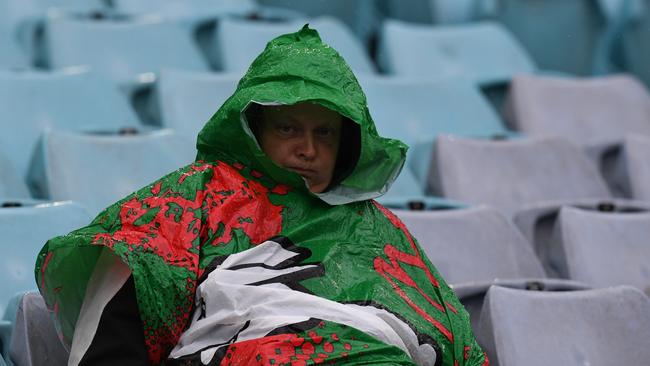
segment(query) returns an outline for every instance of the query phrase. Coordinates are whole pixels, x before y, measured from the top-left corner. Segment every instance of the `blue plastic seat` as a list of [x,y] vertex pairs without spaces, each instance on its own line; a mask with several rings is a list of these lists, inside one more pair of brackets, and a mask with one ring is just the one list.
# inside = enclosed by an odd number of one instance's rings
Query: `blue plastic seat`
[[139,74],[159,71],[165,67],[174,67],[193,70],[207,71],[209,67],[192,35],[192,27],[184,22],[167,20],[157,16],[146,16],[122,19],[112,18],[100,20],[74,18],[62,16],[52,16],[47,19],[45,31],[47,54],[47,60],[50,66],[55,68],[73,65],[89,65],[94,72],[100,73],[122,83],[133,83]]
[[353,1],[343,0],[313,1],[277,0],[257,0],[260,4],[273,7],[290,9],[299,11],[310,17],[317,17],[326,15],[335,17],[345,23],[361,40],[366,40],[379,24],[377,4],[375,0],[357,0]]
[[161,113],[161,120],[164,127],[173,129],[180,135],[191,141],[195,140],[197,135],[200,130],[210,118],[234,91],[239,80],[239,75],[231,74],[212,73],[165,69],[160,74],[156,84],[156,93]]
[[24,178],[18,175],[11,164],[0,150],[0,200],[4,199],[21,198],[29,198],[29,192],[26,184]]
[[211,0],[111,0],[111,8],[121,14],[138,15],[155,13],[173,17],[177,17],[192,16],[202,14],[208,14],[212,15],[223,14],[236,14],[245,15],[255,10],[256,6],[255,1],[251,0],[221,0],[217,1]]
[[196,152],[193,141],[182,139],[170,129],[151,131],[129,131],[125,134],[89,134],[59,131],[48,131],[43,137],[29,179],[31,184],[40,195],[55,200],[75,200],[88,209],[91,214],[95,215],[112,203],[139,189],[161,177],[194,161]]
[[360,41],[341,21],[330,17],[320,17],[320,18],[296,20],[285,22],[270,22],[235,19],[225,19],[221,20],[215,30],[216,34],[215,41],[219,49],[220,64],[225,72],[243,73],[271,39],[283,34],[297,32],[304,24],[309,23],[310,27],[318,31],[323,40],[339,52],[356,73],[375,74],[375,67]]
[[91,218],[86,210],[74,203],[68,202],[46,203],[25,200],[19,201],[4,201],[0,210],[0,231],[3,235],[0,239],[4,253],[0,258],[0,273],[3,280],[0,284],[0,314],[4,314],[9,299],[19,292],[37,289],[34,280],[34,264],[38,253],[48,239],[55,236],[65,234],[74,229],[88,224]]
[[412,24],[394,20],[386,20],[383,25],[378,56],[380,65],[385,72],[397,75],[432,79],[451,76],[463,76],[482,85],[507,82],[515,75],[521,73],[532,73],[536,71],[536,66],[522,46],[507,29],[495,22],[482,22],[462,25],[436,26]]
[[648,86],[650,86],[650,68],[647,67],[650,62],[650,1],[646,0],[622,0],[624,3],[621,13],[625,23],[622,34],[618,40],[622,53],[619,55],[622,60],[621,65],[622,69],[635,75],[641,79]]
[[123,127],[138,126],[137,118],[124,98],[113,84],[82,68],[51,72],[22,72],[0,71],[0,109],[3,114],[0,118],[0,129],[5,132],[0,133],[0,149],[7,157],[20,177],[25,177],[37,141],[42,132],[47,129],[90,130],[115,129]]
[[487,136],[504,135],[508,132],[500,118],[479,90],[470,80],[462,78],[444,78],[437,80],[419,80],[411,78],[385,78],[360,76],[359,80],[366,95],[369,109],[380,135],[399,139],[409,145],[432,141],[438,134],[450,134],[468,136]]
[[501,0],[494,17],[512,32],[522,43],[540,68],[580,75],[588,75],[607,72],[612,43],[612,33],[616,24],[615,3],[610,0],[543,0]]

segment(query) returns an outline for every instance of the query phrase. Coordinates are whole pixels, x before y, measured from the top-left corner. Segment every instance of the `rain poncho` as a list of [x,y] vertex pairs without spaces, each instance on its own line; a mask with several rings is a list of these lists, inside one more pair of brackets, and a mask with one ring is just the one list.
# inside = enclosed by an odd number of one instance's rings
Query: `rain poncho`
[[[401,170],[407,147],[399,141],[378,137],[358,81],[336,51],[322,43],[316,31],[306,28],[274,39],[254,62],[233,94],[207,123],[198,136],[196,161],[145,187],[107,208],[88,226],[48,241],[39,255],[36,266],[37,283],[49,308],[54,311],[63,340],[70,343],[94,266],[104,251],[115,253],[131,270],[150,361],[157,364],[169,357],[222,365],[314,364],[318,363],[404,365],[487,365],[487,359],[473,337],[467,313],[405,227],[395,215],[371,199],[384,193]],[[248,125],[245,112],[252,102],[263,104],[319,103],[360,125],[361,145],[358,163],[346,178],[323,194],[312,194],[301,177],[274,164],[261,150]]]

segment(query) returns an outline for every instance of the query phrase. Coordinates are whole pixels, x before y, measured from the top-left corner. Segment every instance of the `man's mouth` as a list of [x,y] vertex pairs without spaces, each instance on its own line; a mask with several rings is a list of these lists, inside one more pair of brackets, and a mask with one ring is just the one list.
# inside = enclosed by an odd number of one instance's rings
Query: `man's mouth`
[[315,170],[301,167],[287,167],[287,169],[292,171],[306,178],[309,178],[314,176],[316,172]]

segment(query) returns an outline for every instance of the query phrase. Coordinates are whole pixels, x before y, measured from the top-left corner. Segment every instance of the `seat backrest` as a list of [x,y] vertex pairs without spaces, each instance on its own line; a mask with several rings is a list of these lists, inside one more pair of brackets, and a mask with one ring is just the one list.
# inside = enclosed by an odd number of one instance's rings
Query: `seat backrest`
[[130,18],[126,20],[106,19],[102,20],[82,19],[60,16],[49,16],[46,22],[46,34],[48,54],[47,58],[50,66],[55,68],[73,65],[88,65],[95,71],[121,82],[129,82],[135,80],[136,75],[148,72],[156,72],[165,67],[173,67],[194,70],[207,71],[209,67],[191,33],[191,27],[179,21],[165,20],[156,16]]
[[501,0],[494,17],[517,37],[525,46],[529,53],[541,69],[551,70],[580,75],[591,75],[594,71],[594,64],[600,61],[599,57],[607,56],[608,48],[600,49],[600,47],[609,47],[604,42],[603,35],[609,24],[601,6],[602,1],[590,0],[547,0],[543,1],[533,0]]
[[199,131],[210,118],[233,93],[236,88],[240,75],[209,73],[166,69],[161,72],[156,85],[156,91],[160,107],[163,126],[173,129],[188,140],[194,141]]
[[650,201],[650,137],[640,136],[628,136],[625,140],[623,147],[623,158],[629,182],[630,192],[633,198],[643,200]]
[[555,238],[560,241],[564,254],[568,278],[597,286],[630,285],[636,287],[650,295],[650,232],[650,211],[635,213],[606,213],[579,209],[571,207],[563,207],[560,212],[555,228]]
[[581,146],[586,146],[610,143],[620,143],[626,134],[638,134],[650,136],[650,94],[641,83],[631,76],[619,75],[585,79],[522,75],[515,78],[511,84],[509,105],[511,109],[512,119],[515,129],[530,135],[543,136],[561,136]]
[[555,292],[526,291],[493,286],[487,292],[477,338],[492,361],[500,366],[585,365],[597,366],[645,364],[650,357],[650,350],[647,346],[647,341],[650,337],[650,299],[635,288],[625,286],[581,291]]
[[264,49],[267,43],[272,39],[283,34],[298,32],[307,22],[311,28],[317,30],[323,41],[339,52],[351,68],[357,73],[374,74],[376,69],[358,38],[340,21],[331,17],[320,17],[312,19],[293,20],[288,22],[270,22],[235,19],[222,19],[216,28],[216,41],[220,49],[221,63],[225,72],[245,72],[253,61]]
[[523,48],[509,32],[499,24],[491,22],[482,22],[470,24],[443,26],[433,26],[410,24],[393,20],[384,21],[381,38],[379,60],[382,67],[387,73],[408,76],[430,78],[438,78],[448,76],[465,76],[475,82],[485,84],[509,81],[514,75],[521,73],[530,73],[535,71],[535,65]]
[[606,184],[594,165],[578,148],[559,138],[525,138],[501,141],[464,139],[451,136],[438,137],[434,149],[434,157],[431,162],[428,181],[431,193],[473,204],[485,204],[499,209],[509,217],[517,210],[536,203],[587,198],[611,198]]
[[138,120],[125,98],[119,92],[115,85],[83,68],[47,72],[25,71],[0,71],[0,109],[2,113],[0,120],[0,149],[7,157],[14,167],[17,174],[22,177],[27,175],[28,166],[38,139],[44,130],[54,128],[72,130],[95,130],[138,126]]
[[448,78],[428,81],[400,78],[381,78],[360,76],[359,80],[366,95],[370,112],[379,132],[383,136],[399,139],[411,146],[420,142],[430,142],[439,134],[482,136],[502,135],[506,133],[504,124],[477,87],[469,80],[462,78]]
[[546,277],[541,265],[535,256],[530,245],[511,223],[497,210],[486,207],[470,207],[472,208],[438,211],[397,211],[397,214],[416,238],[427,255],[448,283],[452,284],[499,279],[530,278],[542,278]]
[[70,231],[88,224],[91,218],[87,211],[77,204],[69,202],[44,203],[25,201],[17,201],[22,205],[18,207],[0,207],[0,231],[2,235],[0,239],[3,253],[0,257],[0,276],[3,280],[0,284],[0,314],[3,314],[8,300],[18,292],[36,289],[36,284],[34,280],[34,264],[39,252],[47,240],[55,236],[66,234]]
[[212,15],[221,13],[228,14],[244,14],[255,9],[255,2],[252,0],[221,0],[217,1],[211,0],[111,0],[112,8],[121,14],[128,14],[135,15],[155,13],[174,16],[181,16],[205,14],[207,13]]
[[32,184],[46,196],[56,200],[74,200],[87,207],[91,214],[97,214],[108,205],[165,175],[194,161],[196,151],[193,142],[184,140],[169,129],[128,135],[96,135],[57,131],[50,131],[45,134],[37,156],[39,163],[34,165],[34,169],[30,178]]

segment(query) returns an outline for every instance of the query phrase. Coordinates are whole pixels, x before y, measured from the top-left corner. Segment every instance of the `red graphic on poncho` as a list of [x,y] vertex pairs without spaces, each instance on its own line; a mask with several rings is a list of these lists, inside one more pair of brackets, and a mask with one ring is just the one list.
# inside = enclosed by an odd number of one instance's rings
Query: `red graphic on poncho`
[[147,330],[145,318],[145,333],[150,359],[154,363],[158,363],[177,342],[189,317],[197,279],[202,275],[199,265],[199,250],[201,245],[224,245],[233,239],[233,231],[239,229],[249,238],[251,244],[256,245],[280,232],[282,223],[282,206],[273,205],[268,198],[269,193],[287,192],[286,188],[275,188],[272,192],[260,183],[246,178],[236,169],[222,162],[215,164],[196,162],[178,180],[179,185],[197,183],[187,181],[196,174],[211,174],[211,178],[189,199],[158,181],[151,189],[152,196],[143,198],[135,197],[123,203],[119,214],[121,226],[116,232],[96,234],[93,243],[113,248],[117,243],[126,244],[130,252],[149,252],[159,256],[170,265],[188,269],[195,276],[187,279],[185,300],[176,313],[177,319],[170,319],[163,328]]
[[420,286],[401,266],[402,263],[419,268],[424,271],[431,284],[435,287],[439,287],[439,284],[425,263],[412,237],[403,223],[391,212],[373,200],[375,205],[389,220],[395,227],[401,230],[408,240],[414,254],[410,254],[400,251],[391,244],[386,244],[384,248],[384,253],[388,257],[388,261],[382,257],[376,257],[374,261],[374,269],[391,284],[394,290],[415,312],[441,332],[450,342],[454,342],[453,335],[450,330],[414,302],[411,298],[395,280],[396,279],[403,284],[414,289],[430,304],[438,310],[444,313],[446,312],[445,308],[439,303],[432,299],[424,292]]
[[[326,361],[339,360],[348,356],[348,352],[354,350],[350,343],[340,343],[336,334],[331,334],[329,339],[325,336],[318,335],[315,331],[309,331],[309,338],[293,334],[281,334],[250,340],[238,342],[230,345],[225,355],[221,361],[220,366],[277,365],[283,365],[300,366],[325,363]],[[362,348],[367,349],[368,345],[364,344]]]

